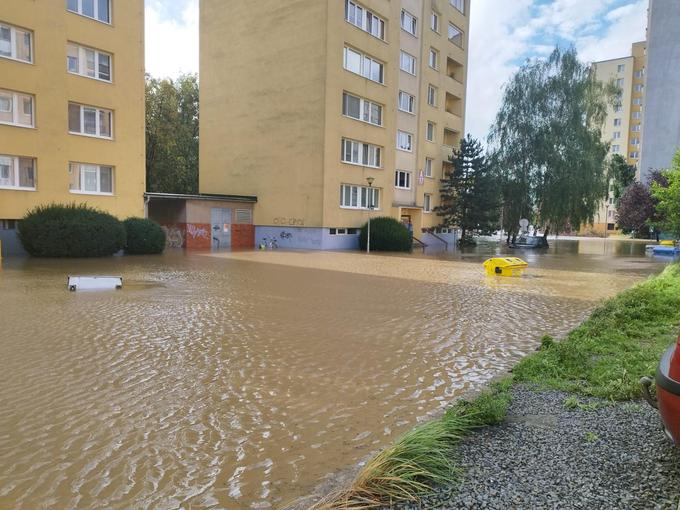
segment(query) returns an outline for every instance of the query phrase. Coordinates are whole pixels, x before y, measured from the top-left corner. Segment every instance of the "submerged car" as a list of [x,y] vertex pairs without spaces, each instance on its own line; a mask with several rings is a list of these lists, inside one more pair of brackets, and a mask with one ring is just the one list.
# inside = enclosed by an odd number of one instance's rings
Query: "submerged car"
[[666,434],[680,447],[680,337],[677,343],[669,348],[664,354],[658,367],[656,375],[656,400],[651,396],[648,390],[652,383],[651,379],[644,377],[642,381],[645,398],[651,405],[659,410]]
[[533,249],[544,248],[548,248],[548,243],[545,237],[541,236],[520,236],[515,242],[510,244],[510,248],[529,248]]

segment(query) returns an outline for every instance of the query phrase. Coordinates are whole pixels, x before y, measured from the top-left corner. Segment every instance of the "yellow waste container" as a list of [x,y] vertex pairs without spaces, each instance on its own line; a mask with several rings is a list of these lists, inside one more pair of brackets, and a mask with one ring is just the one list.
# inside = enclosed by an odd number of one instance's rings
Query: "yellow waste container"
[[675,241],[671,240],[661,240],[659,244],[662,246],[675,246]]
[[528,267],[528,263],[521,259],[516,257],[497,257],[486,260],[483,264],[486,271],[487,275],[493,276],[495,275],[508,277],[517,276],[521,276],[524,270]]

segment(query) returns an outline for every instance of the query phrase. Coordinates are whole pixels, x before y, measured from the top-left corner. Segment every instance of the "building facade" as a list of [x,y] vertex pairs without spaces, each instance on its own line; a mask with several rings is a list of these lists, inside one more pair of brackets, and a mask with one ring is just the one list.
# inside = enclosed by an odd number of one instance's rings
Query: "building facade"
[[[609,105],[606,119],[602,131],[603,141],[610,144],[610,156],[621,154],[629,164],[639,168],[641,142],[643,129],[643,109],[645,93],[644,84],[646,69],[646,41],[633,43],[630,56],[592,63],[597,77],[603,83],[614,83],[621,91],[620,101],[613,105]],[[616,221],[617,213],[613,195],[610,187],[608,199],[603,201],[595,215],[595,224],[586,226],[582,229],[601,235],[616,230]]]
[[1,0],[0,5],[0,239],[5,239],[5,253],[17,249],[15,232],[17,220],[36,205],[54,203],[87,203],[122,218],[144,215],[145,167],[144,44],[144,0]]
[[323,249],[356,248],[358,228],[371,216],[390,216],[402,221],[413,230],[415,238],[430,236],[422,231],[440,224],[433,210],[439,203],[440,178],[450,167],[448,161],[454,147],[458,146],[464,127],[469,19],[469,0],[295,0],[283,3],[276,1],[200,0],[201,139],[199,188],[201,193],[258,196],[254,212],[256,239],[277,237],[281,246]]
[[642,139],[640,170],[642,182],[647,181],[651,170],[669,168],[674,154],[680,147],[680,39],[677,32],[680,25],[680,3],[676,0],[650,0],[648,22],[647,68],[645,88],[645,108],[644,112],[645,134]]

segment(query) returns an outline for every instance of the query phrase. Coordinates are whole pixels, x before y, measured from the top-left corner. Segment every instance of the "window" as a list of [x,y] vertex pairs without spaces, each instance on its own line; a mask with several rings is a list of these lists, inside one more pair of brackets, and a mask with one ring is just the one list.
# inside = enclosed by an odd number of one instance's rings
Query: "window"
[[617,139],[621,138],[621,132],[619,131],[615,131],[617,132],[613,132],[613,139]]
[[619,104],[615,105],[614,106],[614,112],[616,113],[620,113],[622,110],[622,106]]
[[635,78],[642,78],[644,75],[644,69],[639,69],[641,70],[636,70],[634,73]]
[[35,190],[36,184],[35,159],[29,158],[5,155],[0,155],[0,188],[6,189],[27,190]]
[[73,193],[98,194],[113,194],[114,170],[112,166],[107,166],[78,163],[69,163],[69,179],[70,177],[69,190]]
[[33,62],[32,47],[32,32],[0,22],[0,57],[4,57],[29,63]]
[[109,110],[102,109],[95,107],[82,105],[74,103],[69,103],[68,109],[69,127],[70,134],[77,134],[112,139],[112,133],[113,113]]
[[17,220],[7,219],[2,219],[4,220],[0,220],[0,230],[16,230],[18,221]]
[[622,78],[618,78],[616,81],[616,86],[620,88],[623,88],[624,84],[624,79]]
[[411,173],[406,171],[398,170],[395,173],[395,187],[402,189],[411,189]]
[[612,145],[611,148],[611,152],[614,153],[619,153],[620,151],[620,145]]
[[636,105],[641,106],[642,104],[642,98],[638,97],[633,99],[633,104]]
[[638,138],[632,138],[630,144],[636,146],[640,144],[640,139]]
[[33,111],[34,97],[31,95],[0,89],[0,124],[7,124],[26,127],[34,127],[34,118]]
[[366,78],[381,84],[384,83],[384,67],[382,63],[368,56],[362,54],[350,48],[346,47],[344,49],[344,66],[346,70],[360,75]]
[[111,81],[111,55],[94,49],[83,47],[73,43],[68,43],[67,48],[67,72],[76,74],[109,82]]
[[621,126],[621,118],[615,118],[613,122],[614,126]]
[[437,106],[437,88],[432,85],[428,85],[428,97],[427,95],[428,104],[435,107]]
[[435,142],[435,137],[436,127],[435,123],[434,123],[430,121],[427,122],[426,133],[426,140],[431,142]]
[[407,53],[402,50],[400,58],[400,69],[412,75],[416,75],[416,58],[413,56]]
[[345,20],[379,39],[384,40],[385,32],[385,21],[371,11],[358,4],[352,0],[346,0],[345,5]]
[[361,209],[379,209],[380,190],[378,188],[372,187],[343,184],[340,191],[340,207],[344,208]]
[[617,66],[617,72],[619,73],[623,73],[625,70],[625,64],[620,64],[618,65]]
[[382,127],[382,113],[383,109],[382,105],[373,102],[345,92],[343,94],[343,115],[358,120]]
[[639,159],[639,152],[637,151],[631,151],[629,157],[632,159]]
[[401,15],[401,27],[406,31],[415,37],[417,33],[417,19],[411,14],[407,10],[402,10]]
[[403,91],[399,91],[399,110],[409,113],[415,113],[415,98],[414,96]]
[[432,169],[433,167],[433,159],[429,158],[426,158],[425,161],[424,172],[424,176],[427,177],[433,177]]
[[439,55],[438,51],[432,48],[431,48],[429,52],[429,66],[435,70],[439,68]]
[[342,141],[342,153],[341,160],[346,163],[368,166],[376,168],[380,168],[381,164],[381,156],[382,148],[374,145],[343,138]]
[[450,4],[459,11],[464,14],[465,12],[465,0],[450,0]]
[[457,27],[449,22],[448,33],[448,39],[454,44],[458,46],[462,47],[462,31]]
[[636,124],[632,126],[632,131],[635,132],[640,132],[641,130],[641,124]]
[[429,194],[424,194],[423,207],[424,212],[429,214],[432,210],[432,199],[431,201],[432,196]]
[[436,12],[432,12],[431,19],[431,28],[434,32],[439,33],[440,29],[440,25],[439,16]]
[[637,111],[632,113],[632,118],[637,120],[641,119],[641,112],[639,111]]
[[332,235],[356,235],[359,233],[359,229],[355,228],[330,228],[329,230],[329,234]]
[[644,85],[642,84],[636,84],[634,88],[635,91],[638,92],[642,92],[644,88]]
[[110,0],[67,0],[67,10],[83,16],[87,17],[109,24],[111,19],[111,11]]
[[397,131],[397,149],[410,152],[413,150],[413,135],[409,133],[402,131]]

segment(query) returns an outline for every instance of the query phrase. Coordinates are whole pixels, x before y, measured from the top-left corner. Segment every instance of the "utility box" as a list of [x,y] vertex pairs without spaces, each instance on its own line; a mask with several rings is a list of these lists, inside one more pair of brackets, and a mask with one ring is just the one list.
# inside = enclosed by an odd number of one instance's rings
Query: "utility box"
[[528,263],[521,259],[516,257],[495,257],[485,261],[483,264],[487,275],[496,276],[513,277],[522,275],[524,270],[528,267]]

